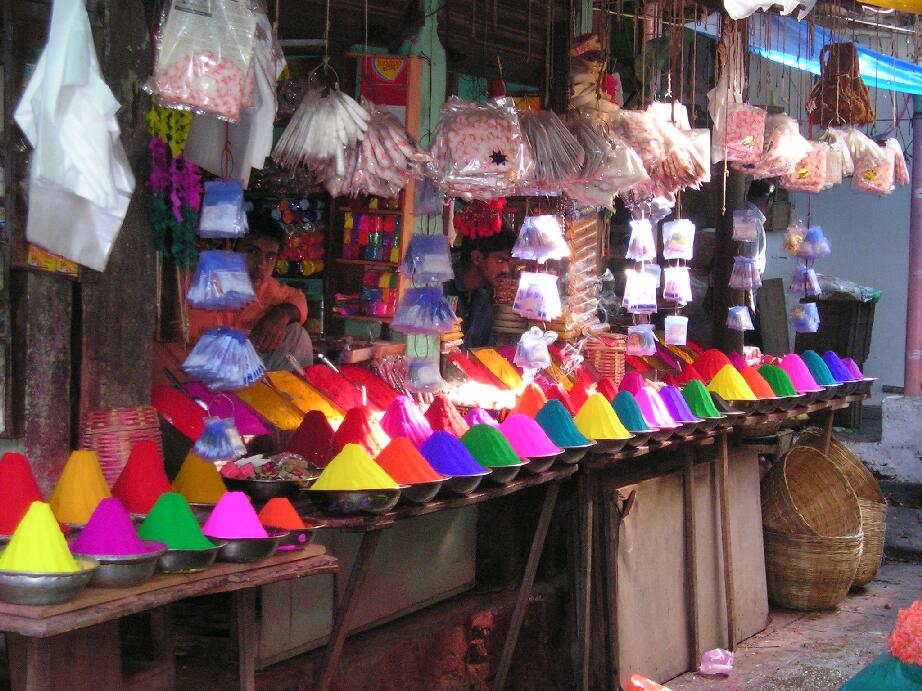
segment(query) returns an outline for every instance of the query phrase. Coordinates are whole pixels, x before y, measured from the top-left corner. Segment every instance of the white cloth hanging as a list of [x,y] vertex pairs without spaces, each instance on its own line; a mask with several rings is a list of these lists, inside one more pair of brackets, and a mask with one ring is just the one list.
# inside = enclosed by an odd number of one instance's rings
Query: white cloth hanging
[[15,119],[33,147],[30,175],[26,240],[88,267],[102,272],[123,221],[135,186],[135,181],[120,139],[116,113],[120,106],[101,75],[89,22],[83,0],[54,0],[47,44],[14,114]]

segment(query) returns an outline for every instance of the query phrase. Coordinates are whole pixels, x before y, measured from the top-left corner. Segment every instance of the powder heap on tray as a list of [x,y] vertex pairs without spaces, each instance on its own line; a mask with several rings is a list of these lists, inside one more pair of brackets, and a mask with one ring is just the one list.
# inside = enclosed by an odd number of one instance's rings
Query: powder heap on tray
[[611,401],[618,394],[619,390],[612,380],[608,378],[602,378],[597,385],[596,391],[602,394],[607,400]]
[[822,386],[828,386],[835,385],[837,382],[826,363],[819,354],[812,350],[807,350],[800,354],[802,360],[809,370],[815,381]]
[[203,430],[206,411],[194,401],[184,393],[169,385],[158,385],[151,388],[151,404],[167,422],[192,441],[197,440]]
[[790,378],[796,390],[800,393],[820,390],[821,388],[814,379],[808,368],[799,355],[791,353],[784,356],[781,362],[781,366]]
[[370,409],[366,406],[359,405],[349,410],[340,426],[333,435],[331,446],[331,455],[335,456],[348,444],[358,444],[364,447],[368,454],[373,457],[380,453],[389,442],[390,438]]
[[0,535],[11,535],[33,502],[38,501],[43,501],[43,497],[34,477],[29,463],[26,457],[22,454],[14,452],[7,452],[0,459]]
[[838,382],[851,382],[857,379],[848,369],[842,360],[835,352],[829,350],[824,353],[822,357],[834,378]]
[[84,525],[88,520],[100,501],[111,496],[109,488],[104,478],[96,453],[90,450],[79,450],[72,452],[52,493],[49,502],[58,520],[64,524]]
[[133,446],[127,462],[112,489],[112,494],[122,502],[129,512],[137,514],[146,514],[161,495],[171,490],[171,486],[166,474],[162,458],[156,444],[150,440],[141,440]]
[[173,481],[172,486],[173,491],[182,494],[189,503],[216,504],[227,490],[218,470],[214,464],[197,456],[194,452],[190,450]]
[[438,472],[450,476],[480,476],[487,472],[474,458],[460,440],[446,432],[437,431],[419,448],[420,452],[431,466]]
[[119,499],[113,497],[101,501],[86,525],[71,543],[71,548],[74,553],[95,556],[122,556],[148,554],[164,547],[161,543],[144,542],[139,538],[126,508]]
[[671,417],[677,422],[682,423],[699,421],[699,419],[691,410],[685,400],[680,390],[671,386],[666,386],[659,391],[659,396],[664,403]]
[[579,430],[576,426],[571,415],[567,410],[562,402],[558,400],[548,400],[535,417],[535,421],[539,424],[554,444],[563,448],[584,446],[591,443]]
[[522,384],[521,376],[512,364],[496,350],[492,348],[480,348],[471,351],[485,366],[511,390],[519,388]]
[[205,537],[196,518],[183,495],[171,492],[162,495],[156,502],[138,530],[138,534],[141,539],[164,543],[171,550],[201,550],[214,548],[214,544]]
[[343,365],[340,370],[346,378],[355,384],[365,387],[367,396],[368,404],[377,411],[385,411],[399,393],[374,373],[363,367],[352,365]]
[[348,442],[342,449],[329,463],[309,490],[358,490],[395,489],[398,485],[370,456],[363,445]]
[[464,418],[466,423],[471,427],[477,424],[486,424],[494,427],[498,427],[499,423],[489,412],[484,409],[476,406],[468,411]]
[[[232,417],[240,435],[251,436],[259,436],[268,434],[273,430],[268,422],[252,407],[236,396],[222,392],[212,392],[203,384],[195,382],[184,383],[184,387],[190,395],[204,402],[212,416],[223,418]],[[192,439],[198,439],[199,434]]]
[[258,515],[260,521],[263,526],[273,528],[284,530],[304,530],[306,526],[301,517],[291,503],[289,499],[282,497],[274,497],[267,502]]
[[549,400],[558,400],[563,404],[567,411],[571,416],[575,416],[579,408],[575,404],[567,389],[560,383],[555,383],[548,387],[545,393]]
[[542,389],[534,383],[529,383],[519,396],[514,406],[510,412],[514,414],[523,414],[533,418],[541,408],[547,401],[547,398]]
[[755,395],[738,370],[731,364],[727,364],[717,372],[708,385],[708,390],[717,394],[725,400],[730,401],[746,401],[757,400]]
[[574,420],[575,424],[580,432],[586,437],[597,441],[626,439],[632,436],[619,419],[614,409],[601,393],[594,393],[580,409]]
[[857,364],[854,359],[850,358],[845,358],[841,360],[855,380],[861,380],[865,378],[865,376],[862,371]]
[[242,492],[227,492],[215,506],[205,524],[202,531],[207,537],[232,539],[239,538],[266,538],[268,535],[260,520],[247,495]]
[[589,399],[591,394],[595,392],[590,391],[585,382],[581,380],[577,380],[571,388],[568,393],[574,407],[578,411],[582,408]]
[[246,388],[235,391],[233,395],[240,399],[277,428],[284,431],[293,430],[298,427],[304,414],[297,407],[290,404],[267,385],[260,381]]
[[447,354],[448,361],[454,364],[462,373],[475,382],[491,386],[505,387],[502,381],[493,374],[485,365],[472,355],[468,356],[461,352],[456,352]]
[[305,415],[301,423],[289,440],[285,450],[300,455],[307,461],[318,467],[324,467],[331,458],[331,446],[333,441],[334,431],[327,418],[321,411],[312,410]]
[[734,351],[728,354],[728,358],[729,362],[740,372],[748,366],[745,359],[739,352]]
[[381,420],[381,426],[392,440],[400,437],[404,437],[417,447],[426,441],[433,432],[429,422],[414,401],[406,396],[396,396],[388,406]]
[[436,471],[428,462],[409,439],[405,437],[395,437],[375,459],[378,465],[399,484],[409,485],[432,482],[443,480],[445,476]]
[[680,372],[676,374],[670,373],[664,376],[664,381],[669,385],[679,387],[683,386],[692,380],[702,380],[701,376],[692,364],[685,364]]
[[427,410],[425,416],[433,431],[442,431],[447,432],[459,438],[470,428],[452,402],[443,394],[437,394]]
[[695,368],[700,375],[705,383],[709,383],[720,370],[727,365],[731,364],[726,355],[717,349],[709,349],[700,354],[693,363]]
[[766,399],[775,398],[776,396],[772,387],[755,367],[746,367],[740,372],[743,378],[749,386],[755,396],[760,399]]
[[633,394],[628,391],[621,391],[614,398],[611,403],[618,417],[629,432],[636,433],[648,432],[652,430],[651,426],[644,416]]
[[0,557],[0,570],[4,571],[46,573],[70,573],[78,571],[80,567],[74,559],[49,504],[36,500],[30,505]]
[[645,386],[636,394],[635,398],[646,420],[656,428],[665,429],[675,428],[679,425],[672,417],[663,400],[655,389],[649,386]]
[[797,391],[786,371],[777,365],[764,364],[758,370],[763,379],[768,383],[776,397],[789,397],[797,395]]
[[683,387],[682,393],[685,400],[693,414],[700,418],[718,418],[721,416],[715,405],[709,392],[701,380],[692,380]]
[[647,383],[646,379],[638,372],[634,371],[626,372],[619,385],[619,391],[626,391],[635,396]]
[[322,394],[327,397],[342,410],[347,411],[362,404],[361,393],[347,379],[333,371],[327,365],[317,364],[306,368],[305,372],[307,380]]
[[478,463],[485,467],[517,466],[523,463],[501,431],[488,425],[476,424],[462,437],[461,441]]
[[511,414],[500,425],[499,430],[506,438],[517,455],[523,458],[545,457],[561,453],[562,449],[553,443],[538,423],[528,416],[521,414]]

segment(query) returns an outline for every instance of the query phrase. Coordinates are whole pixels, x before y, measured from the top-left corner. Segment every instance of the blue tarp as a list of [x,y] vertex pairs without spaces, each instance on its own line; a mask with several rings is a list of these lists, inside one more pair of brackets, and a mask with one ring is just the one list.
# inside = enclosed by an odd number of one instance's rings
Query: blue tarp
[[[846,35],[842,35],[819,26],[814,27],[811,35],[810,25],[805,21],[799,22],[793,17],[757,12],[750,19],[749,50],[764,58],[817,75],[820,74],[819,54],[824,44],[853,41]],[[907,61],[875,52],[857,42],[860,74],[867,86],[904,93],[922,95],[922,67]],[[705,22],[689,23],[687,27],[704,35],[716,38],[721,24],[719,15],[713,14]]]

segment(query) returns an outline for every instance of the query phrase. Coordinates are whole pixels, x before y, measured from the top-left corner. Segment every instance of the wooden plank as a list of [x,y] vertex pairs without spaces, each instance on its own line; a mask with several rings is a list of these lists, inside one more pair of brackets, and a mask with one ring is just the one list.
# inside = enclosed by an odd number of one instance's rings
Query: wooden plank
[[257,592],[255,587],[236,591],[234,595],[235,600],[238,641],[238,650],[239,688],[243,691],[255,691],[256,658],[259,645],[259,628],[257,620],[256,607]]
[[698,597],[696,537],[694,495],[694,456],[692,448],[686,444],[684,449],[683,488],[685,572],[685,588],[687,613],[689,668],[693,668],[699,658]]
[[590,684],[590,658],[592,629],[591,620],[592,609],[593,531],[595,516],[596,479],[592,470],[585,467],[579,477],[578,496],[579,500],[578,513],[579,534],[578,538],[580,559],[577,583],[577,627],[580,650],[579,668],[580,672],[580,691],[588,691]]
[[790,344],[788,331],[784,284],[781,278],[764,279],[758,294],[759,324],[762,343],[761,348],[763,353],[780,357],[790,352]]
[[727,645],[729,650],[735,650],[736,642],[736,615],[733,572],[733,565],[729,503],[729,456],[727,436],[723,435],[721,439],[718,466],[719,497],[724,586],[727,618]]

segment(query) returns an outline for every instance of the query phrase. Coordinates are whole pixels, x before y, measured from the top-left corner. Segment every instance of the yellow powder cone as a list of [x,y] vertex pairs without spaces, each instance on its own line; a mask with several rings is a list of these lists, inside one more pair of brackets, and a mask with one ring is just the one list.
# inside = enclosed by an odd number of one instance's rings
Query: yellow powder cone
[[612,406],[600,392],[592,393],[579,410],[574,420],[576,427],[587,438],[597,440],[626,439],[632,436],[619,419]]
[[517,400],[510,414],[520,413],[532,418],[538,413],[547,401],[547,398],[542,389],[533,382],[526,387]]
[[214,464],[197,456],[194,452],[190,450],[172,484],[173,491],[181,494],[191,503],[216,504],[227,491],[225,484]]
[[85,525],[100,501],[112,495],[102,473],[96,453],[91,450],[78,450],[72,452],[50,497],[49,503],[58,521],[66,524]]
[[292,407],[284,399],[263,383],[257,382],[249,387],[234,392],[234,395],[241,399],[255,410],[263,417],[280,430],[294,430],[299,426],[303,416],[296,407]]
[[376,463],[370,457],[362,445],[356,444],[346,444],[337,456],[333,458],[310,489],[317,490],[361,490],[398,488],[398,484]]
[[707,387],[708,390],[717,394],[725,400],[730,401],[741,400],[755,400],[757,398],[745,380],[735,366],[729,364],[723,366],[718,372]]
[[509,388],[513,390],[519,388],[522,384],[521,376],[512,364],[496,350],[492,348],[479,348],[471,351],[483,364],[486,367]]
[[13,534],[9,543],[0,556],[0,570],[11,571],[49,573],[69,573],[81,570],[73,557],[49,504],[37,501],[32,503]]

